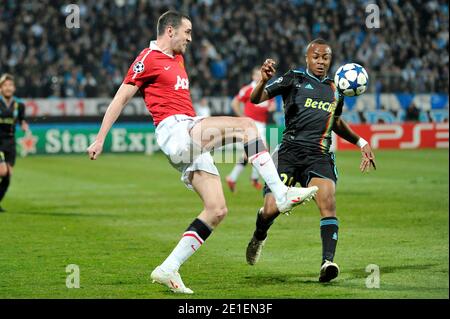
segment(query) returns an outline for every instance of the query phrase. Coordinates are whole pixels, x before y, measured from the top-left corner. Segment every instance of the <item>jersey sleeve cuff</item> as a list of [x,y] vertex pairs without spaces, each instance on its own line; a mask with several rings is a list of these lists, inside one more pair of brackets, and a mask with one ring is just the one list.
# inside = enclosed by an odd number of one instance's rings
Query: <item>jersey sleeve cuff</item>
[[130,84],[138,87],[139,89],[143,84],[143,82],[141,81],[130,80],[126,80],[122,83],[125,84]]

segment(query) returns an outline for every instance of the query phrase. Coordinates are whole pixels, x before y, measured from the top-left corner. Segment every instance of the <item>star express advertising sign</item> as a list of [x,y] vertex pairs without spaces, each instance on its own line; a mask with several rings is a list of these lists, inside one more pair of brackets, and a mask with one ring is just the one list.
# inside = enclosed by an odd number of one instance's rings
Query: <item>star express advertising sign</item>
[[[408,123],[405,124],[351,125],[352,129],[358,134],[368,140],[374,149],[410,149],[433,148],[449,148],[449,123]],[[61,154],[86,153],[86,149],[95,138],[99,128],[97,125],[31,125],[32,135],[25,135],[19,131],[17,140],[18,154],[25,156],[29,154]],[[151,154],[159,150],[155,137],[153,124],[116,124],[108,135],[104,145],[104,152],[123,153],[131,152]],[[271,144],[271,150],[280,141],[283,128],[269,127],[267,139]],[[356,150],[355,146],[333,134],[333,143],[336,150]]]
[[[25,156],[31,154],[62,154],[85,153],[87,148],[94,140],[99,129],[97,125],[31,125],[32,135],[25,135],[20,131],[16,140],[18,155]],[[150,124],[118,125],[112,128],[105,141],[104,148],[104,152],[122,153],[133,152],[151,154],[159,149],[154,134],[154,127]]]

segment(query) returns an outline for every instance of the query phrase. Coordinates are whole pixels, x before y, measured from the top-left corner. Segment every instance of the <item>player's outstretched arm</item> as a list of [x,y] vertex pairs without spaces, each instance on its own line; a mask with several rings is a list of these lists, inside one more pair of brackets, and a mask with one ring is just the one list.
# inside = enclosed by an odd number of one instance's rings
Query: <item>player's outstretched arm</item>
[[376,170],[375,156],[368,142],[356,134],[348,125],[344,120],[339,117],[335,120],[333,127],[333,131],[339,136],[343,138],[347,141],[351,143],[359,146],[361,150],[362,156],[360,167],[361,172],[369,171],[371,166]]
[[261,79],[256,85],[251,94],[250,99],[252,103],[257,104],[265,101],[269,99],[269,97],[264,89],[266,85],[270,78],[272,78],[276,71],[275,68],[275,61],[271,59],[266,59],[261,68]]
[[103,118],[102,124],[98,134],[95,141],[88,147],[87,151],[91,160],[95,160],[102,153],[104,141],[110,129],[117,119],[121,113],[124,107],[130,100],[134,96],[138,89],[138,87],[133,85],[127,84],[122,84],[116,93],[113,99],[107,109]]

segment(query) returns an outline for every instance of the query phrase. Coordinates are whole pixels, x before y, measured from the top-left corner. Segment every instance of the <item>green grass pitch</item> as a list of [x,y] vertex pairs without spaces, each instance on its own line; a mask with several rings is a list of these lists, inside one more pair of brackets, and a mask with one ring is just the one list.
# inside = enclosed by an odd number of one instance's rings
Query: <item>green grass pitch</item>
[[[319,229],[319,214],[314,202],[296,209],[291,216],[280,216],[272,228],[260,262],[253,267],[245,263],[245,249],[254,228],[256,209],[262,205],[262,195],[249,185],[250,168],[246,169],[238,184],[238,192],[235,196],[225,189],[229,214],[204,245],[179,271],[186,285],[196,292],[191,296],[174,295],[162,286],[150,283],[149,274],[171,251],[188,225],[202,209],[197,194],[186,189],[179,179],[179,175],[160,153],[154,156],[134,155],[103,155],[97,162],[89,161],[87,156],[37,156],[18,159],[11,187],[2,205],[8,212],[0,215],[0,298],[309,298],[449,298],[449,211],[448,150],[424,150],[420,151],[376,151],[378,170],[367,174],[359,173],[359,152],[339,152],[336,157],[340,176],[337,191],[337,209],[340,222],[340,237],[335,261],[341,266],[341,274],[333,283],[321,284],[317,282],[321,256],[321,245]],[[74,263],[80,268],[80,289],[66,288],[66,267]],[[366,267],[374,263],[380,268],[380,288],[366,288]],[[232,168],[232,164],[219,164],[222,177]]]

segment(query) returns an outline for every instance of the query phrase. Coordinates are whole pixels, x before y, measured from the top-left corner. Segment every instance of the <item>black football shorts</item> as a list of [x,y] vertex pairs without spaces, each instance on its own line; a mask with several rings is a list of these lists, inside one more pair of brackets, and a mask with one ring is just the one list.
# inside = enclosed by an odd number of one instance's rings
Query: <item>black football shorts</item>
[[[272,155],[272,157],[276,166],[281,179],[286,186],[295,186],[297,182],[303,187],[307,187],[310,181],[313,177],[329,179],[336,183],[338,178],[338,174],[335,162],[335,153],[314,153],[293,149],[280,144],[280,147],[277,148]],[[263,193],[265,195],[271,191],[267,185],[265,185]]]
[[16,150],[15,141],[13,140],[3,140],[5,141],[0,141],[0,163],[5,162],[13,166],[15,165],[16,157]]

